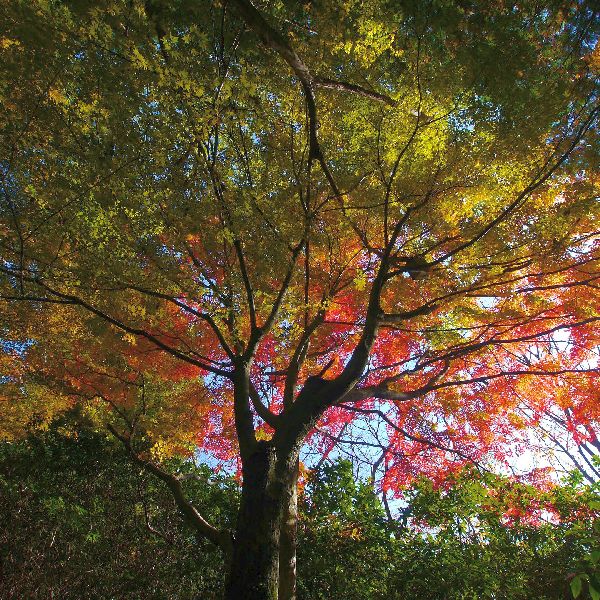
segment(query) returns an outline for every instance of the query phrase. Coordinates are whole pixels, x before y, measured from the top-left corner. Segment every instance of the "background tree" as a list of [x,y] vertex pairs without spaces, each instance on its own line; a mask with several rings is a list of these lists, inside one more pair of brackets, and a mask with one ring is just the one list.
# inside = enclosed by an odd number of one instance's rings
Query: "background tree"
[[[85,426],[85,419],[62,418],[45,431],[15,442],[0,445],[0,579],[3,599],[10,600],[58,597],[69,599],[148,598],[219,599],[223,592],[223,563],[212,545],[181,523],[168,490],[157,480],[143,470],[132,469],[128,456],[102,435]],[[174,461],[169,466],[182,475],[187,474],[186,491],[204,506],[211,519],[224,525],[234,523],[237,488],[233,481],[220,478],[206,468],[197,468],[188,462]]]
[[[336,598],[368,600],[384,598],[496,598],[508,600],[571,598],[569,583],[575,573],[586,573],[597,589],[597,563],[584,560],[591,552],[598,524],[597,488],[573,480],[545,491],[501,477],[482,476],[470,468],[438,488],[423,479],[404,492],[403,520],[389,520],[369,480],[356,480],[351,463],[343,460],[312,473],[300,496],[298,597],[304,600]],[[0,444],[0,580],[5,600],[60,598],[100,600],[112,598],[221,598],[226,567],[210,543],[182,524],[168,490],[144,470],[133,470],[123,449],[97,431],[80,415],[71,413],[20,441]],[[237,482],[187,460],[170,460],[169,468],[185,477],[186,494],[214,521],[224,525],[234,522],[239,489]],[[583,598],[590,586],[583,581]]]
[[[299,597],[310,598],[423,598],[427,599],[500,598],[504,600],[558,598],[572,598],[568,584],[586,562],[585,558],[596,546],[597,528],[597,486],[586,486],[574,480],[542,492],[535,486],[488,474],[482,475],[470,467],[437,488],[427,479],[418,480],[405,494],[402,521],[386,519],[383,505],[367,481],[355,482],[350,462],[343,461],[316,472],[303,498],[299,554]],[[598,569],[596,560],[589,571],[592,585],[598,587]]]
[[[2,280],[4,357],[3,408],[12,434],[33,414],[45,420],[76,401],[125,444],[134,462],[164,481],[190,525],[229,556],[228,598],[286,598],[294,596],[296,487],[300,452],[306,442],[326,453],[343,441],[377,450],[372,471],[382,491],[394,493],[423,473],[440,480],[466,463],[497,467],[528,442],[527,427],[558,407],[570,410],[581,441],[594,441],[598,420],[597,387],[598,254],[597,217],[598,18],[591,3],[505,6],[496,3],[328,2],[253,5],[249,2],[39,2],[3,2],[2,163]],[[207,522],[163,460],[198,449],[239,465],[244,486],[234,535]]]

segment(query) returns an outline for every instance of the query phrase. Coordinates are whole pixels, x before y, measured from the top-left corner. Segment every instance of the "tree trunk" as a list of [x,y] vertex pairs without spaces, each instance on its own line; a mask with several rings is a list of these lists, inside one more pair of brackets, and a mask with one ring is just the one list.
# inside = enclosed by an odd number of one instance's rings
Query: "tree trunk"
[[[233,545],[233,550],[225,598],[231,600],[292,600],[295,588],[295,503],[294,499],[297,480],[297,455],[279,458],[272,443],[261,441],[243,463],[243,480],[242,495]],[[289,511],[292,517],[284,535],[285,543],[285,596],[279,597],[279,580],[280,537],[283,520]]]
[[296,463],[289,481],[289,485],[286,494],[287,501],[283,518],[281,525],[280,540],[279,569],[279,600],[296,600],[296,557],[297,535],[297,504],[298,496],[297,492],[298,476],[298,462],[296,459]]

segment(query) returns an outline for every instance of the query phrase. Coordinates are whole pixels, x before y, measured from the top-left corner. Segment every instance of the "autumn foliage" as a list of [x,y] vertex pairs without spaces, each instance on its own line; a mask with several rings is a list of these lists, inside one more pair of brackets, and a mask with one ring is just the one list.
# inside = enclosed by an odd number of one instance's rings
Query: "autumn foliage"
[[49,2],[0,2],[5,28],[0,37],[3,64],[0,171],[3,194],[0,210],[1,396],[4,435],[14,438],[31,423],[41,425],[74,404],[81,404],[99,428],[109,427],[140,463],[157,474],[164,458],[200,452],[214,463],[248,475],[253,458],[272,447],[281,484],[298,458],[306,469],[342,451],[370,466],[377,490],[389,498],[424,474],[438,484],[467,465],[507,472],[521,454],[556,445],[591,478],[596,477],[600,411],[597,324],[600,318],[598,214],[598,15],[588,2],[508,5],[501,2],[248,2]]

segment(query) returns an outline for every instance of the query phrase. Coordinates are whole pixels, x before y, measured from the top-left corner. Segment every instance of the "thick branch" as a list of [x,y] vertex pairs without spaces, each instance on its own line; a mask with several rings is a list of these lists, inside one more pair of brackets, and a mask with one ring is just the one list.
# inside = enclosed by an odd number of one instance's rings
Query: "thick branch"
[[255,386],[250,381],[249,390],[250,399],[255,410],[260,418],[272,427],[276,428],[279,417],[263,404],[262,400]]
[[199,534],[221,548],[227,556],[232,552],[232,541],[230,531],[220,530],[209,524],[186,497],[178,477],[161,469],[158,465],[143,459],[133,451],[130,439],[116,430],[111,424],[107,425],[111,433],[124,444],[134,462],[163,481],[169,489],[179,510],[188,524]]
[[362,96],[372,100],[378,101],[391,106],[396,106],[397,102],[388,96],[362,87],[358,85],[346,82],[320,77],[316,77],[314,80],[314,85],[319,88],[328,89],[344,92],[348,92]]
[[297,345],[286,372],[286,376],[283,400],[284,407],[290,406],[293,402],[299,373],[307,354],[311,336],[324,321],[325,311],[321,308],[311,322],[305,329]]
[[233,379],[234,389],[234,416],[237,436],[242,460],[244,460],[251,454],[257,443],[254,426],[252,413],[250,409],[250,401],[251,387],[249,374],[250,364],[242,358],[237,358],[236,361]]

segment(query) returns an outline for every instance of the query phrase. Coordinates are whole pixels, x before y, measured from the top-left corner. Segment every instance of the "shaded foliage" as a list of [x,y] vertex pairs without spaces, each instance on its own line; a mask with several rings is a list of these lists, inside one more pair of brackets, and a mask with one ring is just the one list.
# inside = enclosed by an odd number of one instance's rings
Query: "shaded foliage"
[[[570,598],[569,581],[585,562],[585,557],[598,543],[599,520],[587,509],[598,497],[598,490],[572,481],[541,494],[532,487],[490,475],[480,476],[467,470],[444,488],[437,488],[428,480],[422,480],[406,494],[402,520],[392,523],[387,520],[378,499],[364,482],[353,482],[351,464],[343,462],[325,469],[309,488],[302,525],[305,544],[299,548],[300,565],[299,578],[300,597],[309,599],[412,598],[460,600],[490,598],[512,600]],[[532,523],[527,515],[514,519],[515,506],[524,501],[528,510],[535,502],[546,502],[557,510],[564,521],[544,520]]]
[[[13,444],[5,443],[0,446],[0,587],[4,599],[47,598],[78,599],[82,598],[163,599],[221,598],[222,594],[222,559],[219,552],[206,541],[195,537],[190,530],[183,528],[169,492],[160,482],[144,472],[134,469],[122,449],[99,435],[83,429],[74,434],[58,428]],[[193,473],[199,480],[190,479],[185,483],[190,493],[217,522],[230,522],[237,491],[230,482],[216,478],[207,468],[195,468],[187,462],[174,465],[181,472]],[[205,485],[209,479],[216,484]]]
[[[406,492],[400,518],[390,522],[370,482],[355,480],[350,462],[341,462],[325,467],[309,478],[300,506],[298,598],[308,600],[339,598],[346,600],[376,600],[386,598],[540,600],[570,599],[569,582],[577,572],[586,572],[592,579],[597,570],[588,559],[598,538],[598,490],[582,484],[577,478],[545,492],[501,478],[467,471],[442,488],[425,479]],[[220,553],[182,526],[170,496],[160,482],[133,468],[123,450],[88,430],[57,426],[46,433],[0,447],[0,581],[5,599],[88,598],[208,599],[221,597],[225,573]],[[173,471],[190,475],[184,483],[189,497],[216,522],[226,525],[234,514],[238,490],[236,482],[185,461],[171,464]],[[518,516],[516,506],[545,505],[545,519],[532,524],[529,510]],[[551,517],[550,509],[562,519],[560,523]]]

